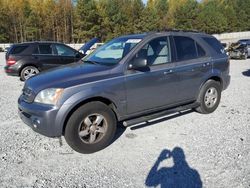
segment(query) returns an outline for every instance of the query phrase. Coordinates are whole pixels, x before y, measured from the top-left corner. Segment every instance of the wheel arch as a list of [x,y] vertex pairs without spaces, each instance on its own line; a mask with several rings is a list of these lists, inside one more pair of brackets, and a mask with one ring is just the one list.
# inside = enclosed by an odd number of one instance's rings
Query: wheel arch
[[71,115],[80,107],[86,104],[87,103],[96,101],[97,102],[101,102],[105,104],[111,108],[111,109],[114,113],[117,120],[119,119],[119,115],[117,109],[117,107],[115,103],[109,99],[104,97],[97,96],[95,97],[89,98],[82,101],[78,103],[72,108],[71,109],[67,114],[66,117],[63,122],[62,133],[62,135],[64,135],[65,129],[68,121]]
[[212,75],[214,76],[211,76],[207,78],[201,83],[198,91],[199,91],[196,95],[196,99],[197,99],[201,90],[203,86],[208,80],[212,80],[216,81],[220,83],[221,89],[223,88],[223,81],[221,77],[217,75]]
[[24,68],[30,66],[32,66],[36,68],[40,71],[42,70],[39,68],[40,67],[32,63],[26,63],[28,64],[23,64],[19,70],[19,71],[18,75],[21,76],[21,73]]

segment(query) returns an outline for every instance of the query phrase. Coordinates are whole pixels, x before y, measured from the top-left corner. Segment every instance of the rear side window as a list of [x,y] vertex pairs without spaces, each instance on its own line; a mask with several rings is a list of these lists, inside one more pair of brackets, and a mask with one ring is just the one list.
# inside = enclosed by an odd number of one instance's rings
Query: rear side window
[[197,43],[196,44],[197,49],[198,57],[202,57],[206,55],[206,53],[202,47]]
[[219,54],[225,53],[224,52],[224,48],[220,42],[216,39],[211,37],[203,37],[203,38],[207,44],[211,47]]
[[48,55],[52,55],[53,54],[53,50],[52,45],[48,44],[40,44],[39,47],[40,54]]
[[176,48],[177,58],[177,59],[181,61],[181,60],[185,60],[192,59],[197,57],[196,44],[194,40],[188,37],[178,36],[174,36],[174,40]]
[[24,45],[26,46],[17,46],[12,48],[10,54],[19,54],[23,52],[24,50],[28,48],[28,45]]

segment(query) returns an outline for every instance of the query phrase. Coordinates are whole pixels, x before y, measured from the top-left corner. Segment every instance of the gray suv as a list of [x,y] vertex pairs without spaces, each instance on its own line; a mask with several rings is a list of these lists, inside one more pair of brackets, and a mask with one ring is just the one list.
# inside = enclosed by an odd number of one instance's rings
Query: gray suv
[[59,137],[64,136],[68,144],[76,151],[83,153],[92,153],[102,149],[109,145],[114,138],[118,122],[123,122],[124,127],[163,116],[167,114],[187,109],[193,109],[204,114],[212,113],[219,105],[222,90],[226,89],[230,83],[229,68],[229,60],[220,42],[213,37],[204,33],[177,31],[167,31],[123,36],[116,38],[105,44],[89,55],[83,58],[81,63],[76,63],[42,73],[27,80],[22,93],[18,101],[19,114],[22,120],[35,131],[49,137]]

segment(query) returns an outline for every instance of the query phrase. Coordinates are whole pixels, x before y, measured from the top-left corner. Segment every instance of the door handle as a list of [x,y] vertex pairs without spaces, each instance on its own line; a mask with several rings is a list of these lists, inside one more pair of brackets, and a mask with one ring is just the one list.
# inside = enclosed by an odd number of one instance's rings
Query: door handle
[[173,70],[171,69],[167,71],[164,71],[164,75],[170,74],[173,73]]
[[204,63],[203,66],[204,67],[209,66],[210,65],[209,61],[208,63]]

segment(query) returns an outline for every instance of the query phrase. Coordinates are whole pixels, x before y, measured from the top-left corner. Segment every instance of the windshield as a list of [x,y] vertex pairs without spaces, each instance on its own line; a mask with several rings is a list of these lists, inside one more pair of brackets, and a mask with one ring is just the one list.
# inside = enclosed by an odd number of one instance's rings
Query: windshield
[[131,51],[131,49],[135,47],[135,45],[139,43],[142,39],[143,38],[131,38],[125,37],[123,38],[118,38],[114,39],[100,47],[95,51],[83,59],[84,62],[89,62],[101,64],[106,65],[114,65],[118,63],[121,59]]

